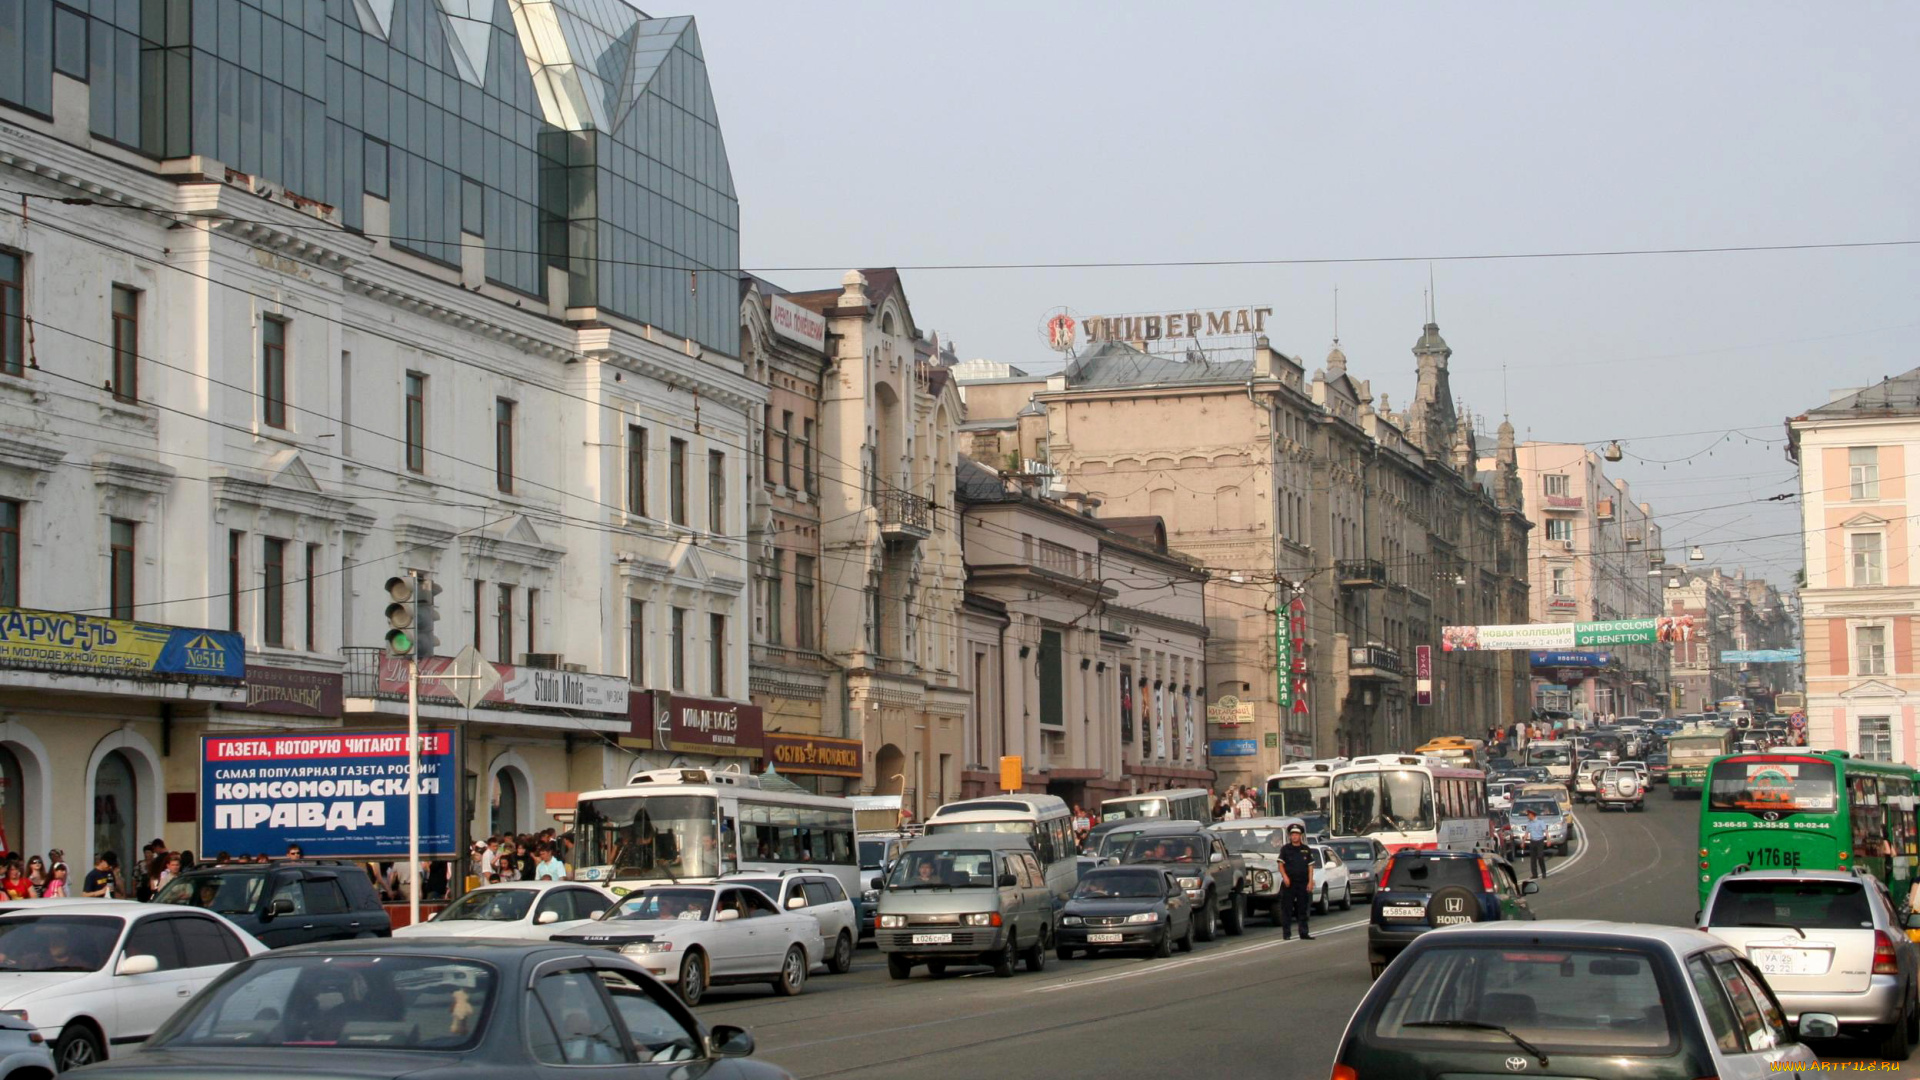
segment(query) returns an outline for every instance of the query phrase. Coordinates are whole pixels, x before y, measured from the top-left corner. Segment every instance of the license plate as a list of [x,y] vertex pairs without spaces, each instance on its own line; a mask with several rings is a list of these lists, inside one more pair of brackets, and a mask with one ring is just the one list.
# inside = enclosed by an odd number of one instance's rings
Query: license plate
[[912,943],[917,945],[928,944],[951,944],[954,936],[950,933],[925,933],[912,935]]
[[1763,974],[1774,975],[1816,975],[1826,973],[1830,963],[1830,954],[1823,950],[1792,948],[1758,948],[1750,950],[1750,955]]
[[1117,933],[1089,933],[1087,940],[1091,944],[1120,943],[1124,941],[1124,935]]
[[1389,905],[1382,908],[1383,917],[1390,918],[1422,918],[1425,913],[1424,908],[1417,906],[1401,906]]

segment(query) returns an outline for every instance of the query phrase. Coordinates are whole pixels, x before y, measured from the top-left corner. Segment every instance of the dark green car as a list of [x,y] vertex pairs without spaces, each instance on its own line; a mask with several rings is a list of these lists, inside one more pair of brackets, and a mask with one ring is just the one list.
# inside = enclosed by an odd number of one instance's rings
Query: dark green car
[[1763,1077],[1813,1077],[1818,1059],[1798,1037],[1831,1038],[1839,1031],[1830,1014],[1805,1014],[1791,1026],[1761,974],[1724,942],[1697,930],[1632,924],[1557,921],[1452,926],[1434,930],[1413,941],[1364,997],[1340,1042],[1331,1080],[1479,1080],[1499,1076],[1583,1077],[1592,1080],[1758,1080]]

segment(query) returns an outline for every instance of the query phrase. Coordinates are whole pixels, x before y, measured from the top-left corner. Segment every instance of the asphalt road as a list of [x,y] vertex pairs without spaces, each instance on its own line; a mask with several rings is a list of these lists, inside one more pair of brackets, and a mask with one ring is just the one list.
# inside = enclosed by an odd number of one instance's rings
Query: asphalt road
[[[1322,1079],[1328,1076],[1336,1042],[1370,981],[1365,956],[1364,907],[1314,919],[1314,941],[1286,941],[1262,918],[1240,938],[1222,938],[1170,959],[1050,959],[1045,970],[1000,981],[981,969],[934,980],[921,967],[906,983],[889,980],[877,950],[861,949],[853,972],[839,977],[816,973],[799,999],[777,999],[763,988],[715,988],[699,1011],[706,1022],[747,1026],[756,1036],[759,1058],[782,1065],[802,1079],[1059,1080],[1063,1077],[1142,1078],[1229,1076]],[[1541,918],[1588,918],[1690,925],[1697,903],[1692,883],[1698,802],[1675,802],[1658,786],[1642,813],[1599,813],[1587,806],[1577,812],[1583,831],[1568,857],[1551,860],[1548,879],[1530,902]],[[1851,1057],[1852,1047],[1821,1047],[1822,1056]]]

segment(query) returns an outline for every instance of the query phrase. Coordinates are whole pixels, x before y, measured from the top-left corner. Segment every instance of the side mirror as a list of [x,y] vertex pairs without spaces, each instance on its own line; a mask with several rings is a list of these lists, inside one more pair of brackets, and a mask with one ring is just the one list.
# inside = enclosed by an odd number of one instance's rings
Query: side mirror
[[273,899],[264,915],[269,918],[284,915],[294,914],[294,906],[292,900],[285,897]]
[[549,910],[540,913],[535,920],[537,925],[547,925],[555,923],[559,921],[559,911]]
[[746,1029],[727,1025],[713,1027],[709,1035],[709,1042],[713,1055],[721,1057],[743,1057],[751,1055],[756,1047],[753,1037]]
[[872,890],[877,892],[883,890],[885,886],[885,875],[875,875],[869,883]]
[[1537,894],[1540,890],[1538,881],[1529,879],[1521,884],[1521,891],[1523,895],[1530,895]]
[[1798,1037],[1802,1039],[1832,1039],[1839,1035],[1839,1025],[1836,1017],[1828,1013],[1809,1013],[1801,1013],[1796,1028]]
[[788,898],[786,905],[788,910],[797,910],[806,907],[808,903],[807,898],[802,894],[796,894]]
[[1704,910],[1696,910],[1693,917],[1693,923],[1696,927],[1700,927],[1704,928],[1705,924],[1703,918],[1704,914]]
[[150,974],[159,970],[158,958],[150,954],[125,955],[116,967],[115,974],[126,976]]
[[1000,874],[997,883],[1000,888],[1016,887],[1018,880],[1015,874],[1009,872]]
[[1224,861],[1225,857],[1221,852],[1212,852],[1210,858],[1210,863],[1218,863]]
[[738,910],[730,908],[726,908],[719,911],[714,918],[714,922],[726,922],[736,920],[740,918],[740,914]]

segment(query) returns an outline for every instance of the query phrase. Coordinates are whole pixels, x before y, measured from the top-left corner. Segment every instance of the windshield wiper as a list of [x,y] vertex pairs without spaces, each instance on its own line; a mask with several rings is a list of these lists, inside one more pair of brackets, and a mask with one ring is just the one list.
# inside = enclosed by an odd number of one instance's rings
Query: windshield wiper
[[1502,1025],[1479,1021],[1452,1019],[1450,1020],[1416,1021],[1408,1023],[1402,1026],[1413,1028],[1453,1028],[1492,1031],[1501,1033],[1522,1049],[1535,1056],[1542,1068],[1551,1066],[1547,1054],[1536,1046],[1523,1039]]
[[894,891],[905,891],[932,888],[942,888],[950,890],[955,886],[942,882],[911,882],[906,884],[891,886]]
[[1804,940],[1807,936],[1802,928],[1795,926],[1766,922],[1751,922],[1743,921],[1737,924],[1743,928],[1789,929],[1795,932]]

